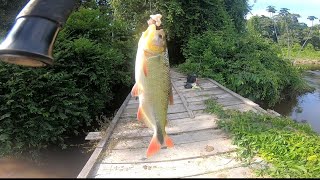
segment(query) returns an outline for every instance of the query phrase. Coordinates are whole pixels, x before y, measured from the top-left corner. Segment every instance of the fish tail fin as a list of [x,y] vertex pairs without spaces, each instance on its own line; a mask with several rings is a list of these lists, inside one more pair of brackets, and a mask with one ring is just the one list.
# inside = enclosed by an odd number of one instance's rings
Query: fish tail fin
[[149,157],[155,154],[161,149],[161,145],[164,144],[164,134],[158,121],[156,124],[155,130],[154,128],[155,131],[153,132],[155,132],[149,145],[147,152],[147,157]]
[[154,135],[151,140],[149,146],[147,150],[147,156],[148,158],[153,155],[157,153],[160,149],[161,147],[161,145],[156,135]]
[[165,135],[164,140],[165,141],[165,145],[170,148],[171,148],[175,145],[174,144],[171,138],[167,135]]

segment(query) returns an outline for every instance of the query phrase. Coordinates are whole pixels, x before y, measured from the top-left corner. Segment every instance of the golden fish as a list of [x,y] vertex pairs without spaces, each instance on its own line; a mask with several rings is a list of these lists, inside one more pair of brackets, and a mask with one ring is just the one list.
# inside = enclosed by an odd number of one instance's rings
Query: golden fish
[[156,30],[154,25],[150,25],[152,26],[148,31],[143,34],[140,40],[136,59],[135,76],[136,82],[132,90],[132,96],[139,96],[139,108],[137,114],[137,120],[143,120],[148,127],[154,129],[154,134],[147,150],[147,158],[158,152],[163,144],[169,147],[173,147],[173,143],[166,133],[165,129],[167,122],[167,117],[168,103],[173,104],[173,98],[170,77],[170,73],[168,53],[165,38],[165,34],[162,29]]

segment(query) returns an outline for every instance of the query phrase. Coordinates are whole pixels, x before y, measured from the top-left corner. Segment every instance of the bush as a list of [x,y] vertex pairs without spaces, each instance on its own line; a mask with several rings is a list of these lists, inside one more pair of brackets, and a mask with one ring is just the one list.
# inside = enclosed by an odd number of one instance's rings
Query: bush
[[234,144],[238,146],[238,153],[240,158],[249,162],[253,162],[253,158],[257,156],[261,157],[268,165],[264,168],[257,169],[259,174],[275,178],[306,178],[319,177],[320,173],[319,168],[320,163],[319,159],[320,153],[320,138],[318,134],[312,130],[310,124],[304,123],[298,123],[287,117],[274,117],[268,114],[259,114],[251,111],[249,112],[241,112],[233,110],[225,110],[215,101],[211,100],[207,102],[208,107],[207,111],[216,114],[220,120],[217,123],[219,128],[226,130],[231,136]]
[[[102,111],[106,104],[110,104],[113,99],[114,93],[111,91],[113,87],[121,85],[125,87],[130,85],[130,80],[131,61],[127,60],[131,55],[130,42],[131,44],[130,35],[123,23],[119,22],[111,23],[108,19],[108,15],[102,14],[99,10],[87,9],[82,8],[78,11],[73,13],[69,18],[63,29],[59,34],[55,46],[55,65],[50,67],[40,68],[29,68],[0,63],[0,115],[0,157],[12,153],[20,153],[30,150],[36,152],[51,143],[58,143],[65,148],[64,140],[68,135],[77,134],[81,127],[89,126],[95,117],[103,113]],[[111,37],[113,29],[119,29],[119,32],[114,34],[113,38]],[[84,32],[81,27],[88,27]]]
[[301,93],[306,86],[299,73],[288,61],[280,58],[281,51],[279,50],[267,40],[255,35],[236,35],[231,33],[207,31],[207,32],[190,39],[183,50],[184,55],[186,58],[186,62],[179,66],[181,70],[188,73],[194,72],[202,76],[212,78],[236,92],[255,101],[261,101],[266,103],[271,106],[280,101],[289,92],[293,94]]

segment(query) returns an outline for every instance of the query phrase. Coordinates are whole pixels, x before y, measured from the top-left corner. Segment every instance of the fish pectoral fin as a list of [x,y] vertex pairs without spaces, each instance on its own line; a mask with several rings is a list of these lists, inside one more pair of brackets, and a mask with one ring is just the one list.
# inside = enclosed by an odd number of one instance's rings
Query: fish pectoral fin
[[171,138],[167,135],[165,137],[165,145],[170,148],[171,148],[175,145],[174,144]]
[[137,83],[135,83],[131,91],[131,95],[134,97],[137,97],[139,95],[139,91]]
[[140,83],[135,83],[131,91],[131,95],[134,97],[136,97],[140,95],[141,93],[142,95],[142,90],[139,84]]
[[156,137],[157,136],[153,136],[150,142],[149,146],[147,150],[147,156],[148,158],[153,155],[157,153],[160,149],[161,148],[161,144],[160,143]]

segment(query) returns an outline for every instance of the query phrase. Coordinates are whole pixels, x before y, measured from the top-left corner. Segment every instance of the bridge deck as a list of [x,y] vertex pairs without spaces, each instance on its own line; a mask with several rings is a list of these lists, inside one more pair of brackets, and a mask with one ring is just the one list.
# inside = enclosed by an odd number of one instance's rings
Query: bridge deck
[[139,101],[129,95],[124,102],[106,131],[89,160],[78,176],[78,178],[109,178],[140,177],[145,178],[149,177],[156,178],[170,177],[174,178],[191,177],[255,177],[251,169],[236,159],[235,151],[237,147],[231,144],[231,140],[229,136],[217,127],[216,123],[217,119],[215,115],[204,112],[206,107],[205,100],[213,98],[226,109],[237,109],[241,111],[252,110],[256,112],[267,112],[256,104],[249,100],[240,96],[210,79],[199,79],[199,86],[203,89],[185,89],[186,76],[171,70],[171,78],[173,85],[174,105],[169,105],[168,114],[168,127],[166,128],[168,135],[172,138],[175,145],[172,149],[161,149],[160,152],[148,159],[146,157],[146,151],[153,134],[153,130],[146,128],[143,123],[135,119]]

